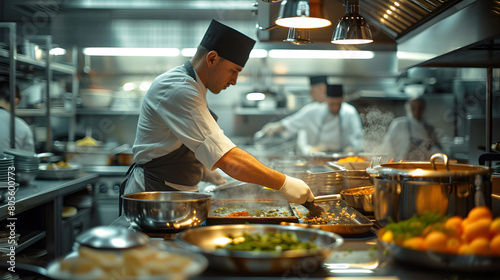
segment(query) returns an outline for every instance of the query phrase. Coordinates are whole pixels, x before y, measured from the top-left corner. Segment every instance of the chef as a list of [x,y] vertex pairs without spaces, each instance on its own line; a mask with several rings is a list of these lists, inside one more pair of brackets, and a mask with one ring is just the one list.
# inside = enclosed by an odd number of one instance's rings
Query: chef
[[212,20],[192,59],[160,75],[154,80],[143,101],[139,117],[133,150],[135,163],[131,168],[124,184],[124,193],[159,190],[168,191],[197,191],[197,185],[208,172],[213,172],[219,169],[235,179],[268,187],[280,191],[289,202],[302,203],[313,200],[314,196],[309,187],[301,180],[287,176],[264,165],[248,153],[236,146],[224,133],[217,124],[216,117],[207,107],[206,95],[208,90],[215,94],[236,83],[238,75],[243,68],[255,43],[253,39],[215,20]]
[[343,98],[343,86],[336,84],[326,85],[326,102],[318,103],[312,108],[300,113],[300,118],[292,115],[283,119],[278,122],[281,128],[277,131],[282,133],[297,134],[297,141],[299,153],[307,155],[314,152],[351,152],[360,151],[363,139],[363,129],[360,117],[355,107],[345,102]]
[[[9,112],[11,104],[10,88],[8,82],[2,81],[0,84],[0,123],[3,123],[0,127],[0,154],[6,148],[10,148],[10,123],[11,113]],[[26,150],[34,152],[35,150],[33,133],[27,123],[19,117],[15,117],[15,148],[17,149]],[[19,102],[21,97],[20,94],[19,89],[16,85],[16,97],[13,102],[16,107]]]
[[[310,84],[310,89],[309,93],[312,101],[301,108],[293,114],[287,117],[287,121],[290,123],[302,122],[304,115],[306,115],[308,111],[315,110],[317,106],[321,103],[326,101],[327,76],[309,76]],[[255,133],[254,138],[257,140],[265,136],[271,136],[279,134],[284,138],[288,138],[295,135],[285,132],[285,128],[280,120],[276,122],[271,122],[266,124],[262,129]]]
[[404,160],[423,161],[428,161],[432,155],[437,152],[441,152],[441,145],[435,128],[429,124],[424,119],[424,115],[426,107],[425,99],[421,96],[408,100],[405,105],[407,116],[398,117],[392,120],[384,137],[381,152],[391,157],[396,161]]

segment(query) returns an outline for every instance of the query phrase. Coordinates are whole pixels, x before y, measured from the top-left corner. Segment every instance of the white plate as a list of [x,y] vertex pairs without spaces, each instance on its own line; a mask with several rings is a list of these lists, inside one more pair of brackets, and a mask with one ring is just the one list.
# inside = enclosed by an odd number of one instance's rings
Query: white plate
[[37,176],[37,178],[44,179],[72,179],[79,175],[81,171],[82,166],[80,164],[70,163],[69,162],[69,167],[65,167],[57,169],[46,169],[49,164],[45,163],[43,163],[39,165],[39,172]]

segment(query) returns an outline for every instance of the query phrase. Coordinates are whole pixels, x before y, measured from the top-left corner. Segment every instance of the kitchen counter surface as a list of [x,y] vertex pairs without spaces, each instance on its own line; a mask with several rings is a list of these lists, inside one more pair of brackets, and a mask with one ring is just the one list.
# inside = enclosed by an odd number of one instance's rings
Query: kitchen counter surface
[[[24,186],[20,186],[17,191],[15,197],[15,210],[16,214],[21,212],[26,209],[29,209],[47,202],[57,197],[61,197],[75,192],[82,189],[82,186],[93,183],[97,180],[98,176],[97,174],[82,174],[73,179],[63,180],[34,180],[30,185]],[[8,208],[8,204],[0,205],[0,220],[9,217]]]
[[[466,272],[461,272],[445,271],[399,262],[395,260],[383,250],[381,245],[377,243],[377,238],[373,232],[363,237],[352,237],[344,236],[344,243],[326,260],[321,268],[315,271],[307,271],[307,269],[297,269],[287,272],[282,275],[269,276],[261,275],[243,275],[217,271],[209,268],[202,274],[191,279],[201,280],[230,279],[267,279],[271,280],[286,279],[329,279],[333,280],[348,279],[360,279],[391,280],[395,279],[408,280],[439,280],[480,279],[499,279],[498,273]],[[161,234],[156,233],[149,236],[153,239],[158,239],[176,246],[175,241],[175,234],[166,234],[163,238]],[[130,225],[122,215],[114,221],[111,225],[131,228]]]

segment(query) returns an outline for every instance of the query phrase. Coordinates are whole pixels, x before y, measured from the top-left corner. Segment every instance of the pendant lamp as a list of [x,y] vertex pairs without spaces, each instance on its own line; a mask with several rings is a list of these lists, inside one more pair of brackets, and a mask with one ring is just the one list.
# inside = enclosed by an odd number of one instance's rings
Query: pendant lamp
[[345,14],[338,22],[335,29],[331,42],[335,44],[365,44],[373,42],[372,34],[371,33],[368,22],[359,14],[359,0],[345,0]]
[[297,45],[301,45],[311,43],[313,42],[309,39],[309,30],[307,29],[302,29],[290,28],[289,30],[287,39],[284,40],[284,42],[289,42]]
[[285,27],[298,29],[319,28],[329,26],[331,25],[331,22],[327,19],[323,17],[322,12],[322,0],[283,0],[281,3],[280,13],[278,18],[275,23],[280,26]]

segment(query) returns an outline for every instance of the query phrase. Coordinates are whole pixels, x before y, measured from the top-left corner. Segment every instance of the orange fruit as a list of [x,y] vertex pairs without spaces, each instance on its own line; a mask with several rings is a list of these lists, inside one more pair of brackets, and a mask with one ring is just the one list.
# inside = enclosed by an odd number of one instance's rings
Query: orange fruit
[[462,234],[463,229],[462,225],[463,219],[461,216],[454,216],[447,219],[444,224],[444,228],[449,231],[449,233],[454,235],[458,235]]
[[459,248],[457,253],[460,255],[470,255],[474,254],[474,251],[470,248],[469,244],[463,243]]
[[382,236],[381,239],[387,243],[392,243],[393,239],[393,235],[392,231],[385,231]]
[[459,237],[451,237],[447,240],[446,244],[446,248],[448,253],[450,253],[454,254],[458,253],[460,246],[461,248],[462,243]]
[[500,234],[500,217],[497,217],[491,222],[489,230],[492,237],[493,236]]
[[477,206],[472,209],[469,212],[467,216],[467,218],[471,219],[473,221],[477,221],[484,218],[487,218],[491,220],[493,219],[493,216],[491,211],[490,208],[489,208],[485,206]]
[[491,222],[488,218],[484,218],[466,225],[464,227],[462,236],[465,242],[469,243],[473,240],[480,237],[489,238],[489,229]]
[[446,252],[447,248],[447,240],[448,238],[446,234],[442,232],[438,231],[432,231],[424,238],[426,250],[430,250],[438,252]]
[[491,253],[496,256],[500,256],[500,234],[497,234],[491,239],[490,244]]
[[424,239],[422,236],[417,236],[408,239],[403,242],[403,247],[408,248],[414,250],[418,250],[422,251],[426,250],[426,247]]
[[469,245],[470,249],[474,252],[475,255],[484,255],[482,256],[490,255],[490,244],[489,239],[482,237],[477,237],[479,238],[475,238]]

